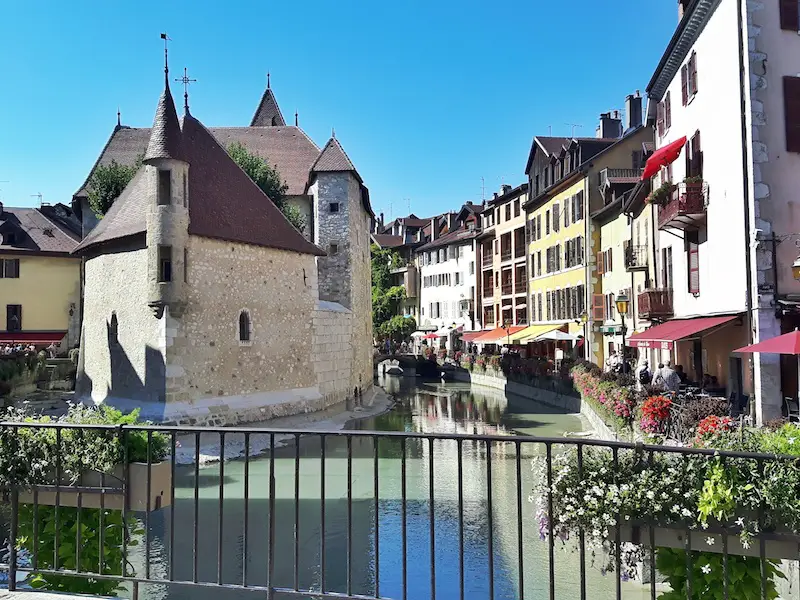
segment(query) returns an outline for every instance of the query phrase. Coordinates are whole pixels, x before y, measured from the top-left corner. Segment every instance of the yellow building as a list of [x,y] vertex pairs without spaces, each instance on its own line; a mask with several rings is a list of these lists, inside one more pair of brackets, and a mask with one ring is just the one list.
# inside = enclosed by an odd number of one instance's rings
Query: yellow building
[[[626,178],[632,188],[640,175],[645,153],[643,143],[653,136],[638,122],[629,119],[624,134],[621,120],[616,113],[601,114],[597,138],[573,138],[535,137],[526,169],[529,178],[530,196],[526,209],[529,256],[531,323],[557,325],[563,330],[590,340],[584,356],[598,364],[603,364],[609,347],[606,341],[603,280],[598,273],[601,247],[601,227],[589,216],[607,205],[607,178]],[[626,101],[640,106],[641,98],[629,96]],[[628,110],[634,118],[637,112]]]
[[80,224],[70,209],[62,204],[37,208],[22,208],[0,207],[0,236],[2,240],[0,246],[0,304],[5,306],[5,326],[0,332],[0,344],[17,343],[47,346],[54,342],[66,348],[78,345],[80,329],[80,285],[81,259],[70,254],[80,241]]

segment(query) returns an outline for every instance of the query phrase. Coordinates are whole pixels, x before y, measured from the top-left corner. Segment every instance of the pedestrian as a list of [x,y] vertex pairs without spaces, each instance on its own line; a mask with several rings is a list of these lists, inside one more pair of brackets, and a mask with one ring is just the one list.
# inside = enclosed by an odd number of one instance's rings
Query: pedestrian
[[653,379],[653,375],[649,367],[649,362],[646,358],[642,358],[637,369],[636,376],[636,386],[638,390],[642,390],[646,386],[650,385]]
[[659,368],[654,377],[654,383],[666,391],[676,392],[679,391],[681,382],[678,374],[672,369],[670,360],[668,360],[664,363],[659,365]]

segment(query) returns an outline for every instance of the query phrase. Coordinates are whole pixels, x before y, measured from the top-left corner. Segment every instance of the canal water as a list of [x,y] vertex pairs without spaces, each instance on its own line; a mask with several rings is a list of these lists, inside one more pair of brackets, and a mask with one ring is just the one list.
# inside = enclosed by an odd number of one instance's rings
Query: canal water
[[[193,466],[178,468],[174,516],[168,507],[150,515],[150,577],[167,577],[170,540],[174,538],[174,579],[231,584],[265,585],[267,575],[269,526],[269,472],[276,469],[274,581],[280,587],[320,590],[324,580],[325,590],[374,595],[378,585],[380,597],[401,599],[404,579],[409,600],[432,598],[460,598],[462,557],[464,598],[522,599],[549,598],[548,544],[540,538],[535,504],[528,499],[534,486],[533,458],[544,453],[543,445],[525,443],[521,450],[522,537],[518,538],[517,448],[514,443],[491,445],[491,470],[487,470],[487,445],[470,441],[462,443],[462,500],[459,504],[459,473],[456,441],[405,440],[383,438],[378,441],[378,502],[375,498],[375,449],[372,438],[351,437],[351,484],[348,492],[348,442],[343,436],[325,439],[324,481],[320,436],[311,435],[276,449],[275,454],[251,458],[246,478],[244,460],[226,462],[221,478],[219,464],[201,468],[196,483]],[[386,414],[351,423],[350,429],[382,431],[547,436],[582,431],[582,419],[537,401],[467,384],[390,379],[387,388],[399,402]],[[153,585],[141,586],[140,599],[223,600],[264,596],[241,590]],[[576,551],[557,542],[554,565],[556,598],[579,598],[579,559]],[[615,575],[604,576],[587,558],[587,588],[591,598],[614,598]],[[624,599],[650,597],[640,584],[624,583]],[[142,546],[132,561],[137,573],[145,570]],[[403,508],[403,453],[405,453],[405,512]],[[405,533],[405,576],[403,566],[403,529]],[[199,488],[195,512],[195,482]],[[432,480],[434,502],[430,502]]]

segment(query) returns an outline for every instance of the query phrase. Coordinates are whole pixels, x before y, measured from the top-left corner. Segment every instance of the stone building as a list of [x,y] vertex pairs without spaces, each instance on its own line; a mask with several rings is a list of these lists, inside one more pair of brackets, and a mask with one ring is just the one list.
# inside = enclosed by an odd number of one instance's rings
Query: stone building
[[[75,249],[85,260],[83,322],[77,396],[126,409],[141,408],[143,417],[160,422],[233,424],[322,409],[372,385],[369,237],[372,216],[367,189],[338,141],[332,138],[321,152],[298,127],[285,127],[269,87],[250,128],[208,129],[189,112],[188,98],[184,117],[179,122],[167,78],[154,121],[149,133],[144,150],[115,142],[122,129],[119,125],[100,158],[125,155],[132,164],[141,153],[143,165],[112,207]],[[228,141],[250,137],[279,151],[269,155],[288,182],[290,195],[311,206],[313,243],[293,226],[229,156],[225,148]]]

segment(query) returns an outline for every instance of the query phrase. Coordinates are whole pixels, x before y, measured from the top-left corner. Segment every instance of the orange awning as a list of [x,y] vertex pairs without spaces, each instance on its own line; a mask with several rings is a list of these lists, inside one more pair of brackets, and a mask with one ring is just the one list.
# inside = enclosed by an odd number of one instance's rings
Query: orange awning
[[494,343],[503,342],[511,335],[525,328],[524,326],[513,326],[506,329],[502,328],[497,328],[489,331],[471,341],[475,343],[479,343],[483,344],[488,343]]

